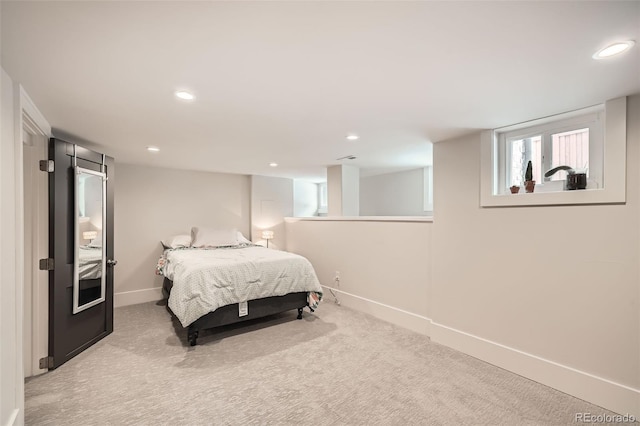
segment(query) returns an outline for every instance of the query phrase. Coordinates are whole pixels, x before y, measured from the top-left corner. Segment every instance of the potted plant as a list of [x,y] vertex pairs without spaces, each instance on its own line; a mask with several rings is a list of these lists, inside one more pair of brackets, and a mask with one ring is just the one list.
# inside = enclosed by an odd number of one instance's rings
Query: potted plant
[[510,190],[512,194],[516,194],[519,193],[520,187],[519,185],[512,185],[510,188]]
[[524,178],[525,189],[527,193],[532,193],[534,192],[535,182],[533,179],[532,165],[532,161],[528,161],[528,162]]

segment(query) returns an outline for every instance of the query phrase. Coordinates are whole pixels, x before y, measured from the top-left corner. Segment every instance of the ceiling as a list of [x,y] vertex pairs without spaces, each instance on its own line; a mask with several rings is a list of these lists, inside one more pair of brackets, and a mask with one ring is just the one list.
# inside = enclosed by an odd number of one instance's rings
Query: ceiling
[[[367,174],[420,167],[431,164],[431,144],[483,128],[494,128],[595,104],[615,97],[640,93],[640,46],[609,60],[594,61],[592,53],[616,40],[640,40],[640,2],[465,2],[303,1],[157,2],[1,1],[1,65],[15,81],[21,83],[59,136],[84,141],[122,162],[186,169],[324,180],[326,167],[347,161]],[[196,95],[195,101],[179,101],[173,92],[184,89]],[[357,141],[346,141],[345,136],[352,132],[361,136]],[[150,144],[161,148],[155,155],[145,150]],[[356,160],[335,160],[346,155],[356,155]]]

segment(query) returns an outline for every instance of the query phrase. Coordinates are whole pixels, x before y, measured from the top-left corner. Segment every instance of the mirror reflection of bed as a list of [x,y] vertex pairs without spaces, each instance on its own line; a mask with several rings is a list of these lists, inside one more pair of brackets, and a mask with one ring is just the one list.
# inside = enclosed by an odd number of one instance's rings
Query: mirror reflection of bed
[[96,247],[89,245],[79,246],[79,261],[78,265],[79,273],[79,299],[78,304],[82,306],[101,297],[102,258],[102,247]]
[[103,220],[104,202],[104,175],[99,172],[78,168],[76,174],[77,245],[77,289],[77,301],[76,312],[104,299],[104,285],[103,272],[104,268],[103,235],[104,224]]

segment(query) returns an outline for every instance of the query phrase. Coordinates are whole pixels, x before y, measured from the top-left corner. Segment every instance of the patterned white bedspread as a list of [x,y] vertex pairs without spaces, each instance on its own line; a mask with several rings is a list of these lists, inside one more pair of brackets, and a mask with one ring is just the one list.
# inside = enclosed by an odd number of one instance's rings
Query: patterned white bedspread
[[241,248],[187,249],[166,250],[164,256],[164,264],[160,266],[160,273],[173,281],[168,305],[184,327],[206,314],[226,305],[273,296],[280,296],[294,292],[317,292],[317,298],[321,298],[322,290],[312,265],[307,259],[299,255],[257,246],[246,246]]

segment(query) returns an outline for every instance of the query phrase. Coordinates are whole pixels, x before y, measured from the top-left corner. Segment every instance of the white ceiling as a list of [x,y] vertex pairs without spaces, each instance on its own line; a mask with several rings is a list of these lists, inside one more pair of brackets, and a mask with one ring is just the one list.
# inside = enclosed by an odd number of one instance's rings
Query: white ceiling
[[[353,153],[358,159],[348,161],[368,173],[420,167],[431,163],[431,144],[478,129],[498,127],[595,104],[623,95],[640,93],[640,46],[608,61],[594,61],[592,53],[617,39],[640,41],[640,2],[380,2],[184,2],[55,2],[1,1],[2,66],[15,81],[22,84],[59,135],[88,141],[118,161],[177,168],[324,180],[326,166],[340,163],[336,159]],[[172,94],[179,89],[191,90],[198,99],[191,102],[180,101]],[[344,139],[352,131],[362,137],[354,143]],[[162,148],[158,155],[146,152],[148,144]],[[267,166],[272,161],[279,163],[278,169]]]

